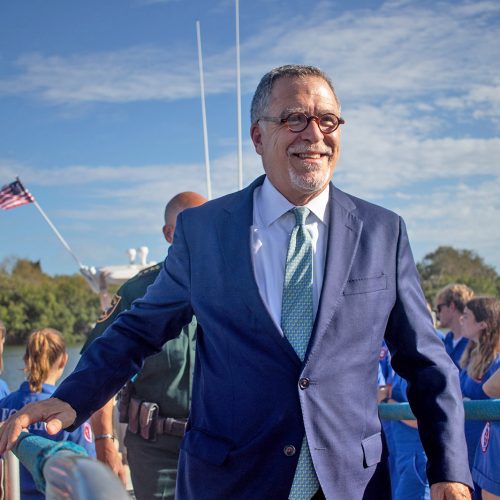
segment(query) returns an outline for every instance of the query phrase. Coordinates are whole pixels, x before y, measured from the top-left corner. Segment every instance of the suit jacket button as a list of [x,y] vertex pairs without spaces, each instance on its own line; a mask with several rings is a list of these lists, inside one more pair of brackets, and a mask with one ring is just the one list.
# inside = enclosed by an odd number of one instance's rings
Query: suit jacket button
[[284,454],[289,457],[293,456],[296,452],[296,448],[292,445],[288,445],[284,447]]
[[300,389],[305,389],[309,387],[310,383],[310,379],[306,377],[299,379],[299,385]]

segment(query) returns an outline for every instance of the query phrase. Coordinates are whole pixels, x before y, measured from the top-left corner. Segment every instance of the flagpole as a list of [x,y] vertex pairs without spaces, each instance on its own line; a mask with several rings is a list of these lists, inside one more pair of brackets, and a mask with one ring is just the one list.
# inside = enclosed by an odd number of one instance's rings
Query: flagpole
[[48,217],[35,199],[33,203],[40,213],[45,220],[56,235],[62,244],[71,255],[74,259],[80,268],[84,267],[80,260],[78,258],[69,246],[68,244]]
[[210,173],[209,151],[208,146],[208,140],[206,116],[205,103],[204,78],[203,73],[202,51],[201,46],[200,21],[196,21],[197,40],[198,52],[198,57],[200,80],[202,115],[203,132],[204,142],[204,152],[205,162],[206,176],[208,199],[210,200],[212,196]]
[[[79,268],[83,268],[84,266],[69,246],[68,244],[48,217],[33,196],[33,203],[60,241],[66,249],[78,264]],[[24,186],[18,176],[16,178],[23,188],[25,190]]]
[[237,122],[238,144],[238,171],[239,189],[241,190],[243,186],[243,177],[242,154],[242,136],[241,113],[241,87],[240,64],[239,19],[239,0],[235,0],[236,28],[236,61],[237,83]]

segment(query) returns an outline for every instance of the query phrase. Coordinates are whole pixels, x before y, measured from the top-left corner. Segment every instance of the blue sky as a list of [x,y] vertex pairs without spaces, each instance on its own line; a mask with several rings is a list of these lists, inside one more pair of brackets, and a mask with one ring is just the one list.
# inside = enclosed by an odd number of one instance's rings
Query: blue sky
[[[238,189],[235,48],[235,11],[234,0],[88,0],[79,2],[26,0],[0,3],[0,186],[20,176],[83,263],[96,266],[127,263],[126,249],[147,245],[152,260],[162,260],[167,251],[161,230],[164,203],[178,191],[193,190],[206,194],[195,21],[201,21],[209,144],[214,197]],[[442,244],[474,250],[500,272],[499,232],[500,208],[500,2],[494,1],[462,1],[392,0],[384,1],[240,0],[244,186],[263,171],[249,139],[249,103],[259,78],[273,66],[290,63],[317,64],[333,78],[346,122],[342,130],[342,154],[333,179],[340,188],[401,213],[406,220],[416,261]],[[14,256],[38,260],[49,274],[76,273],[77,267],[32,204],[0,213],[0,260]]]

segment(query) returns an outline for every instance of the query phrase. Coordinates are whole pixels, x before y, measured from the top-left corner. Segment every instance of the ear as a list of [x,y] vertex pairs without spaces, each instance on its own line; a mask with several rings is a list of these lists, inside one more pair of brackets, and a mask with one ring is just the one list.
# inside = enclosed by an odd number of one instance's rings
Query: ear
[[482,330],[486,330],[488,325],[487,324],[484,320],[478,323],[480,329]]
[[173,238],[175,230],[175,226],[171,224],[165,224],[162,229],[165,238],[168,243],[170,244],[173,242]]
[[262,134],[259,123],[257,123],[253,125],[252,124],[250,132],[253,143],[257,154],[261,155],[263,154],[262,135]]
[[68,361],[68,353],[64,352],[61,356],[58,368],[60,369],[64,369]]

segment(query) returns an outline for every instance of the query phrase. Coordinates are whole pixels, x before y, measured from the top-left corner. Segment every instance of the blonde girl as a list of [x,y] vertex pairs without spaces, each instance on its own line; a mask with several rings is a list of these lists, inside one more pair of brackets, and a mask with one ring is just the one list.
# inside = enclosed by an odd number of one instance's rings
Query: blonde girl
[[[68,359],[65,342],[60,332],[51,328],[43,328],[32,333],[28,340],[24,356],[24,369],[26,381],[22,383],[18,390],[11,393],[0,402],[0,415],[2,421],[29,403],[49,398],[55,390],[55,385],[62,375]],[[95,452],[90,425],[85,423],[73,432],[62,431],[55,435],[47,435],[44,421],[29,426],[29,432],[57,441],[68,440],[84,446],[91,456],[95,456]],[[44,495],[37,491],[31,474],[20,464],[21,498],[38,499],[43,500]]]
[[[6,337],[6,328],[3,322],[0,319],[0,373],[2,373],[4,368],[3,363],[3,353],[4,345]],[[10,389],[4,379],[0,378],[0,399],[2,399],[10,393]]]

